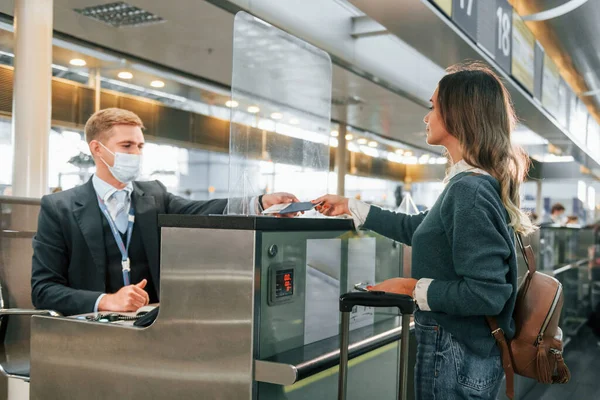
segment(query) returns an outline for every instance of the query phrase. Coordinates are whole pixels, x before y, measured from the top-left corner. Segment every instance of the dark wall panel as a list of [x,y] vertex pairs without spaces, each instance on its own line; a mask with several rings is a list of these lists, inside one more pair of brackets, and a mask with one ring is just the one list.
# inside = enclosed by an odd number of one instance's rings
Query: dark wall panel
[[70,123],[76,123],[77,97],[77,87],[73,85],[61,81],[53,80],[52,83],[52,115],[51,119],[54,121],[62,121]]
[[[303,142],[302,140],[278,134],[268,133],[267,136],[267,141],[266,150],[272,161],[276,163],[284,163],[296,165],[303,165]],[[256,144],[262,146],[262,140],[258,140]]]
[[118,107],[119,103],[119,96],[118,95],[113,93],[109,93],[102,91],[101,94],[101,101],[100,101],[102,109],[107,108]]
[[156,126],[154,136],[187,142],[191,142],[191,113],[186,111],[162,106],[156,106]]
[[7,113],[12,113],[13,82],[13,70],[6,68],[0,68],[0,112]]
[[213,149],[216,151],[229,152],[229,121],[213,118],[198,114],[192,114],[192,123],[191,142],[209,148]]
[[77,117],[75,123],[79,125],[85,125],[86,121],[94,112],[94,90],[91,88],[79,87],[77,91],[78,99],[78,108]]
[[134,112],[136,114],[140,117],[146,129],[146,133],[153,136],[158,136],[157,134],[156,119],[157,105],[145,101],[141,101],[127,96],[119,96],[118,105],[117,107]]

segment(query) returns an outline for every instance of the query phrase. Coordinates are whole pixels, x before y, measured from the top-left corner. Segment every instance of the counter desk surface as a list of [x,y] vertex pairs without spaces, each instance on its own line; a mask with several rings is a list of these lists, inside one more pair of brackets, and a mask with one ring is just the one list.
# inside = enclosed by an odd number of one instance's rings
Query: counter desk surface
[[301,217],[289,218],[281,218],[266,216],[213,215],[208,216],[162,214],[158,216],[158,223],[161,228],[190,228],[213,229],[248,230],[261,231],[308,231],[331,230],[341,231],[354,229],[353,221],[349,218],[305,218]]
[[[157,302],[156,304],[152,304],[142,307],[134,312],[124,312],[102,311],[82,314],[69,316],[67,318],[75,319],[80,321],[84,321],[92,323],[127,326],[129,327],[133,327],[136,320],[160,305]],[[115,321],[110,321],[106,318],[101,317],[110,315],[117,315],[121,318]]]

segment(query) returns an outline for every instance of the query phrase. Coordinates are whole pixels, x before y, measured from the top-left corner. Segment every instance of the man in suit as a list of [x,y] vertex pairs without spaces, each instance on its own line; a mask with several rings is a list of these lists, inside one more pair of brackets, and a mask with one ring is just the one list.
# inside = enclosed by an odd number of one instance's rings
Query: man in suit
[[[85,135],[96,164],[96,173],[86,184],[72,189],[42,197],[37,232],[33,240],[32,279],[32,300],[35,307],[55,310],[67,315],[104,311],[122,312],[133,311],[149,303],[158,302],[160,278],[158,214],[224,214],[228,200],[190,201],[169,193],[160,181],[139,182],[135,180],[139,173],[144,141],[142,120],[134,113],[121,109],[111,108],[96,112],[86,123]],[[274,204],[296,202],[296,197],[287,193],[275,193],[251,199],[247,208],[255,213]]]

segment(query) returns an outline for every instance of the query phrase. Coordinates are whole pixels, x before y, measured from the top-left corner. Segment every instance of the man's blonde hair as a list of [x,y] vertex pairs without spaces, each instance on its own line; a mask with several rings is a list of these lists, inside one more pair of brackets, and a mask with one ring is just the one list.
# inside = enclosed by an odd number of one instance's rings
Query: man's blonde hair
[[84,130],[87,143],[89,143],[93,140],[100,140],[105,139],[108,132],[116,125],[124,125],[137,126],[144,130],[145,128],[140,118],[134,113],[130,111],[118,108],[107,108],[96,112],[87,120]]

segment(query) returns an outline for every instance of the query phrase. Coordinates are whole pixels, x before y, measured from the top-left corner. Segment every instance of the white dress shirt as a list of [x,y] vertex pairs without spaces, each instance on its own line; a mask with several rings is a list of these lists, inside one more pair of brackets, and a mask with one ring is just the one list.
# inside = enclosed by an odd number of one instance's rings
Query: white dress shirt
[[[358,228],[363,225],[366,220],[370,210],[371,206],[361,201],[354,199],[349,199],[349,203],[348,206],[356,228]],[[427,292],[431,283],[433,280],[429,278],[420,278],[417,282],[413,296],[420,310],[425,311],[431,311],[427,301]],[[485,175],[490,175],[489,173],[481,169],[469,165],[463,160],[460,161],[451,166],[443,182],[446,184],[455,176],[460,173],[470,171],[470,172]]]

